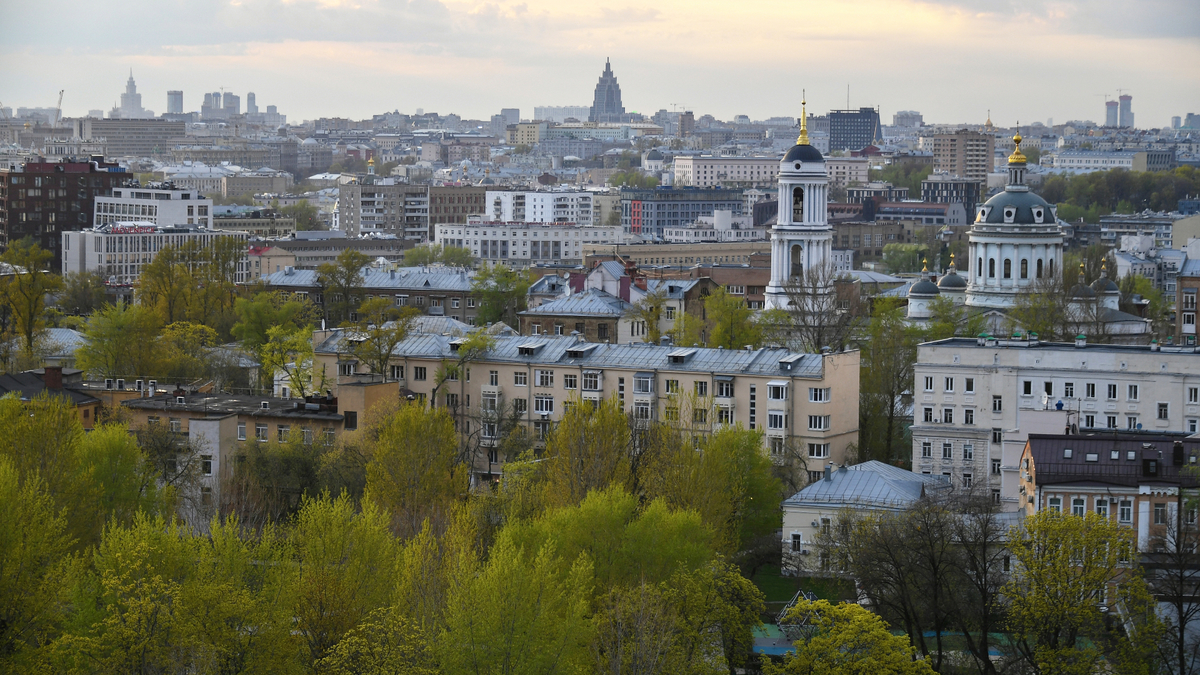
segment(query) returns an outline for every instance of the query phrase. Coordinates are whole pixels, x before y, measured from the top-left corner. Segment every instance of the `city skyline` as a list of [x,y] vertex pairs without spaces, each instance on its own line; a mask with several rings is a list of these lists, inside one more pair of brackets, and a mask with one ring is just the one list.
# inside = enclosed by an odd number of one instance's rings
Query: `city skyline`
[[[974,0],[868,2],[851,10],[814,4],[765,5],[766,11],[745,11],[745,7],[669,4],[653,9],[618,3],[601,8],[565,7],[540,0],[518,3],[413,2],[397,6],[329,0],[249,0],[188,3],[169,13],[138,0],[119,13],[73,8],[53,0],[37,6],[9,5],[2,11],[14,20],[0,22],[0,100],[8,107],[52,106],[63,88],[65,117],[113,106],[132,67],[146,109],[166,110],[167,90],[183,90],[185,111],[198,110],[204,91],[256,92],[295,121],[334,116],[358,119],[393,109],[412,113],[416,108],[485,121],[501,107],[519,107],[528,118],[537,105],[588,105],[607,56],[620,79],[626,110],[648,114],[675,106],[727,120],[744,113],[755,119],[799,113],[799,88],[807,88],[811,111],[846,108],[849,83],[849,107],[880,106],[884,120],[897,110],[919,109],[930,122],[982,122],[989,110],[996,125],[1076,119],[1104,122],[1104,95],[1115,100],[1119,88],[1131,94],[1140,127],[1168,127],[1171,117],[1200,110],[1200,74],[1190,65],[1200,60],[1200,14],[1187,0],[1158,0],[1139,4],[1135,15],[1121,2],[1039,4],[1020,1],[985,3]],[[122,35],[121,42],[62,43],[41,32],[19,29],[61,4],[65,33]],[[778,38],[758,39],[764,25],[779,26]],[[130,31],[129,16],[139,17]]]

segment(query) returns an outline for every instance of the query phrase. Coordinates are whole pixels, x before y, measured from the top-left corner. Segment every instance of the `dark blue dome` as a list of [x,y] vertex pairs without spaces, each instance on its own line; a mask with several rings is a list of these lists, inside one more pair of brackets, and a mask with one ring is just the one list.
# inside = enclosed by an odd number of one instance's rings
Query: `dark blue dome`
[[798,144],[791,147],[785,155],[783,159],[784,162],[823,162],[824,158],[820,151],[811,145],[800,145]]

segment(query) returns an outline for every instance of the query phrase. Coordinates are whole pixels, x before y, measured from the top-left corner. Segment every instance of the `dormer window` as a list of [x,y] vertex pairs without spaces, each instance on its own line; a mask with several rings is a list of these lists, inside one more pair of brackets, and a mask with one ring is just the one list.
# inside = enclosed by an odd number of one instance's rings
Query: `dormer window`
[[976,219],[980,222],[985,222],[990,214],[992,207],[988,206],[982,206],[979,210],[978,219]]
[[1003,212],[1004,218],[1004,223],[1013,223],[1015,219],[1016,211],[1016,207],[1006,207]]
[[1034,207],[1032,210],[1035,223],[1043,223],[1044,221],[1045,213],[1043,207]]

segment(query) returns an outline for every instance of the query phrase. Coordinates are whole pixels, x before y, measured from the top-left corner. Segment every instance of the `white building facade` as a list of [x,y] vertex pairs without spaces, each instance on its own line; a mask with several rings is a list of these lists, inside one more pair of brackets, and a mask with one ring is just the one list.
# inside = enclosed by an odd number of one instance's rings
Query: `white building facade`
[[515,191],[492,191],[488,190],[485,197],[488,216],[491,220],[499,222],[556,223],[571,223],[586,227],[593,225],[593,194],[587,191],[566,191],[562,190],[521,192]]
[[1195,433],[1200,430],[1200,355],[1194,347],[1171,347],[1088,344],[1086,338],[1071,343],[1045,343],[1034,339],[953,338],[920,345],[914,373],[913,472],[950,476],[955,486],[985,484],[1008,511],[1018,508],[1018,463],[1030,433],[1097,432],[1140,429]]
[[570,223],[492,222],[472,221],[466,224],[436,224],[435,229],[434,245],[468,248],[477,259],[519,266],[541,263],[582,263],[584,244],[621,244],[624,238],[623,229],[619,226],[586,227]]
[[243,231],[223,231],[194,228],[158,226],[150,222],[118,222],[88,230],[62,232],[62,273],[101,272],[109,284],[128,285],[137,282],[145,268],[163,248],[168,246],[179,247],[190,243],[204,247],[219,238],[231,237],[241,242],[241,256],[237,264],[236,282],[249,281],[248,242],[249,234]]
[[692,224],[685,227],[664,229],[664,239],[670,243],[686,243],[764,241],[768,238],[768,229],[764,226],[754,227],[752,216],[735,216],[731,210],[715,210],[712,216],[701,216]]
[[94,222],[97,227],[114,223],[131,222],[149,223],[160,227],[193,226],[207,227],[211,222],[212,200],[204,197],[198,190],[165,188],[120,187],[112,189],[112,196],[96,196],[94,202]]
[[757,186],[770,186],[776,181],[781,165],[776,157],[724,157],[700,155],[675,157],[674,164],[674,186],[709,187],[720,185],[746,184]]

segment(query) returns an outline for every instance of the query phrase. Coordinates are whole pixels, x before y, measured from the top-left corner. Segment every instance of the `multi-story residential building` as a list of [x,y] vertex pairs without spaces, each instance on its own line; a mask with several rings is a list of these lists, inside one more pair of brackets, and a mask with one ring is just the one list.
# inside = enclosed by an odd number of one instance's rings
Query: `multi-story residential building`
[[62,262],[60,247],[62,232],[89,229],[94,225],[94,201],[111,193],[113,189],[131,176],[117,165],[103,162],[102,158],[95,158],[90,162],[30,162],[14,167],[0,169],[0,247],[6,248],[9,243],[31,236],[41,248],[54,253],[53,268],[58,268]]
[[847,192],[846,203],[860,204],[870,200],[878,200],[884,202],[906,201],[909,197],[909,187],[895,187],[891,183],[881,182],[869,182],[869,183],[850,186],[846,188]]
[[62,233],[62,273],[98,272],[104,275],[112,285],[130,285],[137,282],[145,268],[163,248],[168,246],[179,247],[189,244],[205,246],[222,237],[230,237],[242,243],[241,256],[237,264],[236,281],[240,283],[249,280],[249,267],[244,244],[249,240],[249,233],[242,231],[225,231],[191,227],[156,225],[150,222],[128,221],[102,225],[90,230]]
[[983,482],[1009,511],[1024,506],[1017,501],[1020,482],[1018,463],[1030,433],[1059,433],[1068,428],[1081,431],[1149,430],[1194,433],[1200,430],[1200,357],[1192,347],[1146,346],[1091,344],[1082,336],[1074,343],[1043,343],[1036,339],[954,338],[919,345],[914,374],[913,471],[951,476],[955,484]]
[[848,157],[825,157],[824,160],[829,180],[830,187],[848,187],[854,184],[865,184],[869,182],[869,162],[868,158]]
[[520,123],[507,126],[505,140],[510,145],[524,145],[532,147],[548,137],[549,123],[542,121]]
[[920,127],[924,124],[922,114],[917,111],[899,111],[893,114],[893,126],[902,127]]
[[558,262],[569,264],[583,263],[583,245],[619,244],[623,239],[623,232],[619,226],[582,227],[572,223],[508,222],[474,221],[463,224],[435,224],[434,244],[468,248],[477,259],[494,262],[503,262],[511,266],[526,266],[539,263]]
[[1200,291],[1200,258],[1193,258],[1189,257],[1183,264],[1176,277],[1176,289],[1174,295],[1176,314],[1175,343],[1179,345],[1193,346],[1197,344],[1197,296]]
[[104,139],[109,155],[115,157],[161,157],[167,155],[177,144],[186,141],[186,123],[182,121],[173,121],[162,119],[97,119],[89,117],[73,120],[73,136],[85,140]]
[[875,221],[918,223],[933,225],[944,225],[954,227],[962,227],[968,225],[967,213],[962,203],[932,203],[910,201],[906,202],[884,203],[878,205],[875,210]]
[[368,174],[339,185],[338,215],[340,228],[351,236],[370,234],[388,235],[417,242],[429,241],[429,187],[402,183],[393,178],[383,178]]
[[967,178],[953,177],[943,174],[933,174],[921,183],[921,198],[924,202],[945,204],[956,203],[963,205],[965,213],[974,215],[976,206],[980,201],[982,185],[979,181]]
[[648,328],[627,316],[632,304],[603,290],[591,288],[549,301],[520,312],[520,334],[530,336],[579,334],[584,340],[600,343],[625,344],[644,341]]
[[281,239],[294,237],[296,230],[296,219],[279,215],[274,209],[259,207],[235,206],[213,206],[210,228],[214,230],[247,232],[253,239]]
[[[1123,236],[1152,235],[1154,247],[1182,249],[1186,247],[1189,239],[1200,233],[1200,216],[1186,217],[1178,213],[1146,212],[1131,214],[1110,214],[1100,217],[1101,240],[1108,245],[1114,247],[1120,246]],[[1179,229],[1179,234],[1174,233],[1177,225]]]
[[288,172],[266,168],[262,168],[224,177],[222,178],[221,191],[223,197],[269,193],[278,194],[288,193],[294,182],[292,174]]
[[282,271],[289,267],[295,267],[295,256],[287,251],[274,246],[257,246],[251,245],[248,249],[248,276],[250,280],[257,279],[272,273]]
[[777,157],[732,157],[701,155],[699,156],[679,156],[674,159],[674,185],[706,188],[715,186],[738,187],[769,187],[775,183],[779,169],[779,161]]
[[157,184],[151,183],[143,187],[114,186],[109,196],[97,196],[94,201],[94,222],[97,227],[117,223],[138,222],[167,227],[182,226],[195,226],[206,227],[211,223],[213,202],[196,190],[178,189],[171,184]]
[[264,145],[241,144],[242,145],[178,145],[169,149],[169,155],[172,162],[178,164],[186,162],[202,162],[209,165],[215,165],[226,163],[243,167],[266,167],[278,162],[272,162],[272,150]]
[[[388,270],[379,270],[368,267],[363,269],[360,286],[365,299],[380,297],[393,300],[398,307],[412,307],[429,316],[443,316],[474,325],[478,301],[471,293],[473,271],[435,265],[423,267],[401,267]],[[317,271],[286,268],[282,271],[269,273],[263,280],[267,288],[306,297],[313,301],[324,315],[326,305],[334,298],[326,298]]]
[[764,241],[768,239],[768,228],[764,226],[755,227],[751,216],[733,216],[732,211],[726,210],[716,210],[712,216],[701,216],[696,222],[681,228],[669,228],[665,230],[664,239],[670,243],[685,244],[707,242],[726,242]]
[[622,188],[620,193],[622,202],[622,226],[626,234],[637,234],[650,239],[661,239],[668,227],[680,227],[696,221],[701,216],[711,215],[718,209],[733,211],[737,215],[741,215],[743,201],[741,190],[721,188],[658,187],[649,189],[639,188]]
[[[599,344],[568,335],[516,336],[498,335],[490,349],[467,364],[461,377],[441,384],[435,405],[449,407],[460,419],[459,431],[483,441],[472,472],[479,478],[497,476],[507,458],[499,452],[497,415],[513,416],[543,439],[569,408],[579,402],[614,397],[635,420],[660,420],[677,423],[690,433],[705,434],[728,424],[764,431],[764,451],[775,458],[796,457],[806,460],[811,477],[827,462],[845,463],[848,448],[858,440],[859,353],[797,354],[780,349],[726,350],[644,344],[630,345]],[[435,393],[435,374],[444,362],[456,360],[461,338],[425,333],[412,335],[394,349],[388,375],[412,398],[428,401]],[[335,395],[346,385],[360,380],[363,366],[348,358],[343,345],[346,334],[341,329],[314,333],[315,369],[338,373]]]
[[486,191],[484,213],[489,220],[501,222],[553,223],[571,223],[586,227],[593,225],[593,192],[580,190],[512,191]]
[[937,134],[932,136],[932,149],[936,171],[952,176],[976,181],[982,184],[986,184],[988,172],[992,172],[996,138],[990,134],[962,129],[950,134]]
[[388,238],[354,238],[311,235],[345,234],[340,232],[313,232],[297,231],[294,240],[281,240],[272,242],[272,246],[282,249],[295,256],[295,268],[299,270],[315,270],[322,264],[334,262],[341,253],[347,250],[355,250],[373,260],[383,258],[392,263],[402,263],[408,242],[402,239]]
[[833,224],[833,246],[853,252],[860,261],[881,259],[884,247],[889,244],[906,243],[908,238],[904,224],[885,220],[878,221],[840,222]]
[[1134,530],[1139,553],[1150,553],[1161,549],[1168,541],[1168,531],[1186,511],[1193,509],[1183,501],[1182,491],[1197,488],[1197,479],[1193,471],[1200,452],[1200,442],[1180,434],[1115,432],[1084,433],[1078,434],[1030,434],[1020,459],[1019,509],[1028,515],[1047,509],[1078,516],[1093,512],[1106,519]]
[[830,138],[829,151],[857,151],[872,144],[882,136],[878,111],[869,107],[862,107],[857,110],[831,110],[828,116]]
[[[468,186],[435,185],[429,188],[429,218],[431,226],[443,223],[465,224],[471,215],[482,215],[487,213],[486,187]],[[436,233],[431,231],[429,236],[433,237]]]
[[692,266],[698,264],[749,264],[752,255],[770,255],[770,241],[748,242],[674,244],[676,243],[607,245],[603,244],[584,244],[583,249],[585,265],[590,266],[596,259],[610,259],[614,256],[620,256],[642,267],[657,266]]

